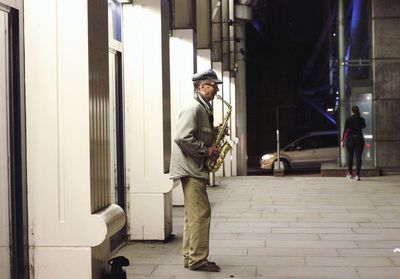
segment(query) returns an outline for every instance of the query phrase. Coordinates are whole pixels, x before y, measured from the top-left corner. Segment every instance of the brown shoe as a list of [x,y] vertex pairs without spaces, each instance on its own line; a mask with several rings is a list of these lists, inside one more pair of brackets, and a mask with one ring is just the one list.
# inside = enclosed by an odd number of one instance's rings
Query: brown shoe
[[204,264],[196,268],[189,268],[192,270],[197,271],[214,272],[220,272],[220,267],[213,262],[205,262]]
[[[184,268],[189,268],[188,259],[184,259]],[[217,265],[216,264],[215,262],[208,261],[209,264]]]

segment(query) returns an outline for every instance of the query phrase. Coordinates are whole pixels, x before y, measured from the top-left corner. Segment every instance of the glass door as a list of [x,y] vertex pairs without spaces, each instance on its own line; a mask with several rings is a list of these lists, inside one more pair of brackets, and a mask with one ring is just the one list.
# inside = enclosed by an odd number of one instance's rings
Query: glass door
[[0,262],[1,278],[7,279],[11,278],[10,251],[11,244],[10,235],[10,197],[9,148],[9,129],[8,125],[9,121],[8,112],[9,96],[9,87],[8,82],[9,78],[8,69],[8,16],[6,12],[0,10],[0,144],[0,224]]
[[356,105],[359,107],[361,115],[365,120],[366,124],[366,128],[363,131],[364,138],[365,142],[365,146],[362,154],[362,158],[363,166],[367,166],[372,167],[375,165],[374,158],[375,148],[373,144],[374,143],[373,134],[373,116],[372,93],[372,88],[368,87],[363,88],[362,86],[358,88],[352,88],[351,105],[349,106]]

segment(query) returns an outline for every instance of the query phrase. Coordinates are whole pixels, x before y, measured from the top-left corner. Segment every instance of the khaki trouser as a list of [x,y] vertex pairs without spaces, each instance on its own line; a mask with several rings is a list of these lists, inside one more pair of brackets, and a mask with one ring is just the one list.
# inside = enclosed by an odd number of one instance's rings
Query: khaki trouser
[[185,218],[183,238],[183,254],[186,265],[187,262],[189,269],[197,268],[206,262],[209,254],[209,237],[211,214],[211,210],[206,188],[206,181],[204,180],[191,177],[185,177],[181,179],[184,196],[185,210]]

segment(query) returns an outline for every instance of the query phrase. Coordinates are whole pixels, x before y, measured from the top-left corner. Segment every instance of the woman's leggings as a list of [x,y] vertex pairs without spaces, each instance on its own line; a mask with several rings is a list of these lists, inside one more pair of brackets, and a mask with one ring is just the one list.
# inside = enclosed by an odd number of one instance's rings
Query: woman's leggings
[[354,153],[356,157],[356,175],[360,177],[360,173],[362,162],[362,158],[361,160],[363,150],[365,145],[364,141],[355,140],[355,141],[347,143],[346,146],[347,151],[348,155],[348,168],[349,174],[353,175],[352,174],[353,163]]

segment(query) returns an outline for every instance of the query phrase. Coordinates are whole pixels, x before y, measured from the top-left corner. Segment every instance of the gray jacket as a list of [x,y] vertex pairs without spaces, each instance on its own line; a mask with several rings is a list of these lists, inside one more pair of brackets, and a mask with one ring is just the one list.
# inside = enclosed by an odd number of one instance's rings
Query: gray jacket
[[201,104],[200,100],[193,99],[190,105],[182,110],[180,113],[176,129],[176,134],[173,142],[170,169],[170,178],[175,180],[187,176],[208,180],[209,180],[209,173],[205,166],[205,162],[207,158],[207,147],[211,147],[214,139],[214,128],[212,122],[212,113],[210,109],[206,109],[205,105]]

